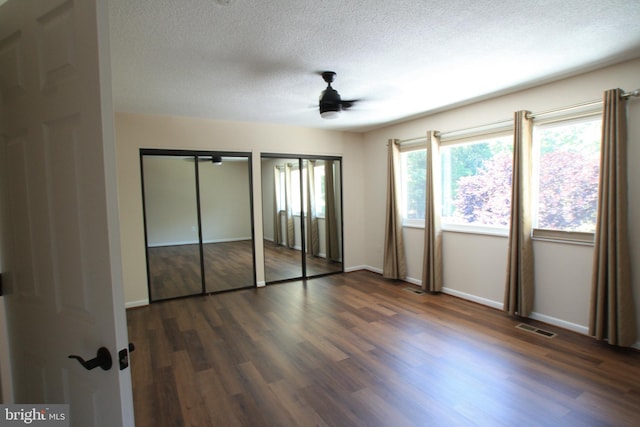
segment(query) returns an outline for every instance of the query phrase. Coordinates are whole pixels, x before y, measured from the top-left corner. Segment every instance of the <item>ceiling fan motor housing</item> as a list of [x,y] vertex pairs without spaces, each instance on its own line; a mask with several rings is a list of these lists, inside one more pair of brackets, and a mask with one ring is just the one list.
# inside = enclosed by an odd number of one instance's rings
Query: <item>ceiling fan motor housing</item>
[[319,104],[320,113],[331,111],[340,111],[342,106],[341,103],[341,98],[338,92],[329,85],[322,93]]

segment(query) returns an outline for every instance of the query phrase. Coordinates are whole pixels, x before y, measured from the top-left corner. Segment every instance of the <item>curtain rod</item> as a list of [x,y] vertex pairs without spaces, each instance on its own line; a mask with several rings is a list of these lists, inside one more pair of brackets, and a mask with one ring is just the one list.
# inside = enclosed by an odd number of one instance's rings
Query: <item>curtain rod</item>
[[[544,111],[527,114],[527,118],[534,118],[537,116],[545,115],[558,112],[586,107],[603,103],[603,99],[596,99],[564,107],[562,107]],[[640,96],[640,89],[636,89],[636,90],[628,92],[624,92],[619,96],[625,100],[631,97],[636,97]]]
[[[442,138],[446,138],[452,135],[459,134],[463,136],[467,134],[473,134],[477,132],[485,131],[489,131],[493,129],[507,126],[513,123],[513,119],[508,119],[495,122],[472,127],[468,128],[459,129],[451,131],[443,132],[436,132],[436,136]],[[427,137],[426,135],[424,136],[411,138],[397,141],[400,145],[407,144],[415,143],[423,141],[426,141]]]
[[[459,129],[451,131],[443,132],[436,131],[436,136],[442,138],[446,138],[449,136],[457,134],[462,134],[463,137],[466,134],[473,134],[480,131],[488,131],[492,129],[509,125],[513,123],[512,118],[507,120],[503,120],[496,122],[491,123],[467,128]],[[402,140],[398,140],[398,144],[402,145],[420,142],[428,140],[426,135],[424,136],[411,138]]]
[[[537,116],[549,114],[573,109],[582,108],[603,103],[603,99],[594,99],[596,100],[587,101],[569,106],[533,113],[527,114],[527,118],[534,118]],[[500,126],[512,121],[511,119],[478,126],[445,132],[436,132],[436,137],[445,138],[452,134],[459,134],[472,133],[482,129]],[[426,140],[426,136],[397,140],[398,145],[418,142]],[[620,98],[627,99],[631,97],[640,97],[640,89],[635,89],[637,90],[622,93]]]
[[596,100],[586,101],[581,103],[575,104],[568,106],[556,108],[539,112],[532,113],[528,113],[526,116],[527,119],[534,118],[541,116],[559,112],[581,108],[598,105],[603,103],[603,99],[594,99]]
[[626,99],[632,97],[639,97],[640,95],[640,89],[636,89],[636,90],[628,92],[623,92],[625,93],[621,94],[621,97]]
[[422,137],[408,138],[410,139],[400,140],[396,140],[398,145],[407,144],[416,142],[425,141],[426,140],[426,136],[420,136]]
[[442,139],[446,139],[451,137],[455,135],[462,137],[467,135],[471,136],[476,133],[480,133],[494,131],[508,126],[512,126],[513,122],[513,119],[508,119],[477,126],[444,132],[436,132],[436,136],[440,137]]

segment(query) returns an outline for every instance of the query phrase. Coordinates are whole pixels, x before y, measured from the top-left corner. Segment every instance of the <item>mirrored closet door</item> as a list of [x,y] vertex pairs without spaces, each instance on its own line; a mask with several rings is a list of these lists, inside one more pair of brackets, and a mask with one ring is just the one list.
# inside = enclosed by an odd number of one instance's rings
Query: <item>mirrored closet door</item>
[[150,302],[174,298],[250,287],[255,285],[255,262],[252,225],[251,162],[250,153],[192,152],[177,150],[156,150],[146,149],[141,151],[141,162],[149,292]]
[[325,275],[343,271],[342,252],[342,225],[341,162],[340,158],[326,157],[290,157],[264,154],[261,161],[263,227],[264,233],[263,237],[265,264],[265,279],[267,283]]

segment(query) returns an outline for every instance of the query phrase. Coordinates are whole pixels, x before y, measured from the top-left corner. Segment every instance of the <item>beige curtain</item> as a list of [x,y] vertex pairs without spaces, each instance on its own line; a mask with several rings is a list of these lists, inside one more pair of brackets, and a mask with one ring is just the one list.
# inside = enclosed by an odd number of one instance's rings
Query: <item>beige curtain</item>
[[316,256],[319,254],[319,233],[318,220],[316,216],[315,195],[315,172],[316,160],[306,160],[307,165],[306,169],[307,173],[306,186],[307,186],[306,191],[307,196],[306,199],[306,217],[307,239],[307,253]]
[[400,196],[399,187],[400,183],[399,170],[399,165],[400,157],[398,140],[388,140],[387,186],[387,193],[385,237],[383,268],[383,277],[393,279],[404,279],[406,276],[406,265],[402,233],[402,221],[400,207]]
[[295,245],[295,234],[293,213],[292,206],[292,195],[291,172],[292,166],[290,163],[286,163],[284,167],[285,167],[285,214],[286,222],[287,230],[286,228],[287,246],[292,249]]
[[637,330],[631,283],[630,262],[628,249],[627,192],[627,162],[626,103],[621,97],[622,91],[617,88],[604,92],[604,105],[602,129],[599,193],[594,253],[589,333],[598,339],[606,339],[611,345],[630,346],[635,342]]
[[339,233],[337,220],[338,216],[336,211],[337,207],[334,180],[334,160],[325,160],[325,222],[326,254],[326,258],[333,261],[341,261],[341,256],[340,241],[338,237]]
[[280,197],[284,197],[280,194],[280,174],[278,166],[274,166],[273,170],[274,178],[274,193],[273,191],[274,198],[273,202],[274,206],[274,244],[278,245],[282,243],[281,219],[278,201]]
[[436,131],[428,131],[427,136],[426,163],[426,188],[425,233],[422,286],[423,289],[430,292],[439,292],[442,288],[442,233],[440,225],[440,200],[439,196],[440,182],[440,177],[439,138]]
[[515,113],[514,129],[513,166],[510,228],[508,243],[507,275],[504,300],[504,310],[510,314],[526,317],[531,313],[534,293],[534,272],[533,251],[531,237],[531,197],[530,193],[532,168],[532,119],[526,117],[531,114],[526,111],[519,111]]

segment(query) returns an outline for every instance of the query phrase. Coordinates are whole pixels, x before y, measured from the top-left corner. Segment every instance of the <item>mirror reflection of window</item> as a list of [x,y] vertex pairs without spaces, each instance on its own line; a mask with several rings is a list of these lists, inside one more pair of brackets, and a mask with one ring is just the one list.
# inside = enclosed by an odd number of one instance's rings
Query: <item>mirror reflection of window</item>
[[277,158],[266,155],[262,159],[263,223],[265,256],[265,278],[267,283],[329,274],[342,271],[342,232],[340,158]]

